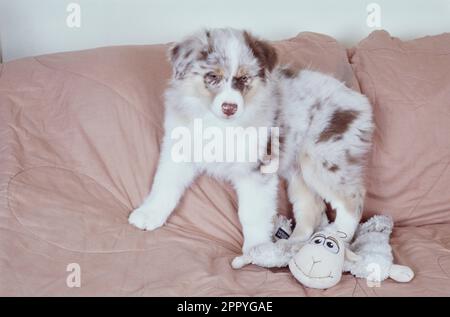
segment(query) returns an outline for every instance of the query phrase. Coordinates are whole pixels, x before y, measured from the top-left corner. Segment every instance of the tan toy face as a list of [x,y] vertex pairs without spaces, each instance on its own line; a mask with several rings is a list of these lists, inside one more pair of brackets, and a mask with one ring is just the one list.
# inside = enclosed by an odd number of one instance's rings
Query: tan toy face
[[334,235],[324,232],[318,232],[312,236],[308,243],[303,247],[289,263],[289,267],[295,278],[305,286],[314,288],[323,289],[331,287],[337,284],[341,279],[344,262],[345,252],[345,247],[342,241]]

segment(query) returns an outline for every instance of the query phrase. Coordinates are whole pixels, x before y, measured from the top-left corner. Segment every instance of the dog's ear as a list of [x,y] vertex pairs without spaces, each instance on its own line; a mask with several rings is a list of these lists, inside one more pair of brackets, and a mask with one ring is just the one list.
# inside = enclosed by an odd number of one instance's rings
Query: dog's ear
[[169,57],[172,65],[174,78],[179,79],[183,79],[188,69],[192,64],[192,58],[189,47],[192,45],[192,41],[187,39],[181,42],[175,44],[170,48],[169,53]]
[[278,61],[278,56],[275,48],[270,44],[268,42],[257,39],[248,32],[244,31],[243,35],[246,42],[249,47],[252,51],[253,55],[258,59],[261,70],[261,75],[264,75],[266,70],[270,73],[274,68]]
[[205,47],[207,47],[209,35],[209,31],[205,30],[205,31],[187,38],[179,42],[174,44],[169,50],[169,58],[173,68],[173,74],[176,79],[182,79],[190,69],[195,60],[199,60],[205,57]]

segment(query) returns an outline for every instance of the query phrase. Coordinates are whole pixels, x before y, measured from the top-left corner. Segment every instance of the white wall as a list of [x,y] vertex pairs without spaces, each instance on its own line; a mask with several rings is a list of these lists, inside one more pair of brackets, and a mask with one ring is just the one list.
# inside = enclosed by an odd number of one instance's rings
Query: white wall
[[[0,0],[0,38],[4,61],[21,57],[59,51],[81,49],[109,45],[136,44],[167,42],[180,39],[184,35],[201,27],[230,26],[249,29],[260,35],[270,39],[280,39],[295,35],[301,31],[311,31],[329,34],[348,45],[354,44],[373,30],[366,25],[367,13],[366,8],[369,3],[378,3],[381,9],[381,28],[387,29],[393,35],[406,39],[445,32],[450,32],[450,0],[317,0],[311,1],[295,0],[129,0]],[[81,28],[70,28],[66,25],[67,5],[72,2],[79,3],[81,7]]]

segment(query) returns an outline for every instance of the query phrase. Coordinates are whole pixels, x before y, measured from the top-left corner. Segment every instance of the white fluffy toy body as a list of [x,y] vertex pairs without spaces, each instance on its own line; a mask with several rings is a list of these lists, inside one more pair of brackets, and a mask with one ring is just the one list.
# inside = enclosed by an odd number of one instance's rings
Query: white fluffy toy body
[[246,254],[235,258],[232,263],[233,268],[237,269],[249,264],[253,264],[264,267],[280,267],[289,266],[291,272],[298,281],[308,287],[322,289],[332,287],[340,281],[342,272],[349,272],[359,278],[365,278],[372,282],[381,282],[389,277],[399,282],[409,282],[414,276],[413,270],[406,266],[393,264],[392,250],[389,241],[393,226],[392,218],[385,216],[374,216],[364,223],[359,225],[352,243],[347,247],[339,234],[325,229],[314,234],[309,241],[304,242],[292,241],[284,239],[291,234],[290,221],[279,215],[275,230],[275,239],[280,237],[280,231],[283,237],[274,243],[267,243],[255,247]]

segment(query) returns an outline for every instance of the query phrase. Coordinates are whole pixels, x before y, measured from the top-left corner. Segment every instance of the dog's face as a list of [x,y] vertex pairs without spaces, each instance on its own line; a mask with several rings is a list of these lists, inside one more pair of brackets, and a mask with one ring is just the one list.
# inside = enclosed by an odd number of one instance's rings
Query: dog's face
[[[233,120],[240,117],[265,86],[267,82],[269,74],[273,69],[277,61],[276,51],[271,45],[255,38],[247,32],[230,29],[214,29],[204,31],[189,37],[183,41],[174,45],[170,51],[170,56],[173,67],[173,80],[182,91],[183,95],[195,99],[196,103],[188,103],[183,107],[198,107],[202,105],[207,108],[216,116],[224,120]],[[188,109],[195,113],[199,109]]]

